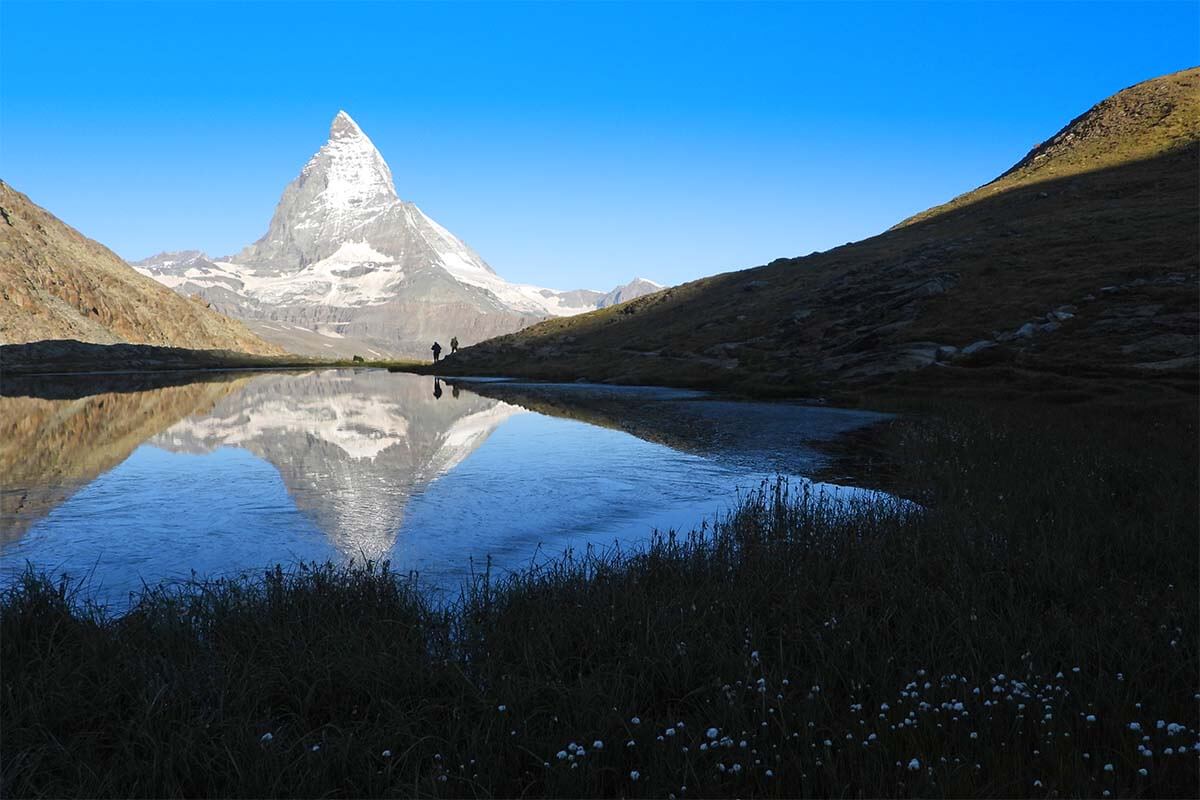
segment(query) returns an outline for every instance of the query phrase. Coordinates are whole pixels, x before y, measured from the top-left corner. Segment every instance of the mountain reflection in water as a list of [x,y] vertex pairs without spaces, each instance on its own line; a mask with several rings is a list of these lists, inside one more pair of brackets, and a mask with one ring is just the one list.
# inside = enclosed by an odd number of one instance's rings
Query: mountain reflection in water
[[171,452],[208,453],[226,445],[245,449],[276,467],[296,505],[309,514],[340,551],[350,556],[383,557],[395,543],[407,502],[415,490],[449,471],[483,443],[495,428],[522,409],[467,392],[456,398],[433,396],[430,378],[378,371],[356,372],[329,371],[316,374],[273,376],[252,382],[237,395],[217,404],[210,412],[180,422],[147,441]]
[[487,557],[503,569],[573,546],[644,541],[653,529],[686,528],[728,507],[738,495],[772,476],[770,471],[685,452],[586,422],[545,415],[422,376],[361,369],[282,373],[159,377],[159,385],[145,385],[148,378],[84,377],[26,384],[6,381],[0,401],[0,572],[7,583],[29,563],[40,569],[89,577],[93,592],[112,601],[148,582],[225,575],[303,560],[390,559],[399,570],[418,570],[427,581],[451,589]]

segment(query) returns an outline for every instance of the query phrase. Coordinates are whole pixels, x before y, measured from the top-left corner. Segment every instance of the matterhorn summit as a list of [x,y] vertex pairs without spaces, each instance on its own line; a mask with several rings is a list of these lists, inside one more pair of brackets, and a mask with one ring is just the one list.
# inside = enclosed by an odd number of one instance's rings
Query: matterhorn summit
[[[425,356],[432,341],[457,337],[464,345],[514,331],[546,317],[582,313],[612,303],[615,298],[632,299],[634,283],[608,294],[587,290],[565,292],[506,282],[473,249],[397,194],[389,166],[370,138],[344,110],[333,118],[328,139],[283,192],[265,235],[233,257],[213,259],[193,251],[164,253],[133,265],[184,295],[199,295],[221,311],[247,321],[260,335],[295,352],[322,355]],[[642,281],[634,291],[655,291],[658,285]]]
[[346,112],[339,111],[332,124],[328,141],[309,161],[295,180],[286,187],[267,232],[260,240],[244,250],[234,261],[267,268],[297,269],[333,254],[342,243],[363,235],[365,229],[399,204],[389,167],[375,146]]

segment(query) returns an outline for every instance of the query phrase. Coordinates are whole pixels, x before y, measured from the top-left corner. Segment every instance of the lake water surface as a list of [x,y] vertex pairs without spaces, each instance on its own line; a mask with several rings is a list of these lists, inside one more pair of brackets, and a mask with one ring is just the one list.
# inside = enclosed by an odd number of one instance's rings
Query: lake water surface
[[[249,373],[173,378],[175,385],[145,386],[145,378],[88,377],[5,384],[0,404],[0,582],[9,583],[27,566],[87,579],[90,593],[119,604],[146,582],[232,575],[284,562],[387,558],[398,571],[418,570],[424,583],[451,590],[490,557],[494,568],[512,570],[571,548],[644,543],[654,530],[687,529],[728,509],[737,497],[782,473],[798,484],[820,457],[800,444],[874,421],[875,415],[774,404],[728,404],[682,391],[602,388],[642,403],[659,403],[665,415],[698,414],[719,428],[721,418],[737,418],[755,434],[705,447],[663,444],[596,424],[539,413],[422,376],[371,370],[329,370],[300,373]],[[822,485],[846,497],[860,490]],[[563,386],[564,397],[582,389]]]

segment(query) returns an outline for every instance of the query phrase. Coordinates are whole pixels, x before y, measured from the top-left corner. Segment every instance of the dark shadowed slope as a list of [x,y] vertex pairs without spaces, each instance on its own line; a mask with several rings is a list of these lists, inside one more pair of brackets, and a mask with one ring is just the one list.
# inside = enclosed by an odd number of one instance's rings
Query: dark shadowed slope
[[68,339],[102,344],[123,343],[146,344],[196,349],[216,349],[257,354],[278,354],[283,350],[260,339],[240,324],[213,311],[203,303],[180,297],[151,279],[139,274],[111,251],[73,229],[0,180],[0,344],[13,344],[52,339]]
[[1200,151],[1200,69],[1192,69],[1137,84],[1092,108],[994,182],[912,218],[878,236],[826,252],[706,278],[584,316],[549,321],[461,352],[444,366],[447,372],[733,387],[759,393],[801,394],[841,389],[980,387],[1084,397],[1151,385],[1194,392],[1197,360],[1198,158]]

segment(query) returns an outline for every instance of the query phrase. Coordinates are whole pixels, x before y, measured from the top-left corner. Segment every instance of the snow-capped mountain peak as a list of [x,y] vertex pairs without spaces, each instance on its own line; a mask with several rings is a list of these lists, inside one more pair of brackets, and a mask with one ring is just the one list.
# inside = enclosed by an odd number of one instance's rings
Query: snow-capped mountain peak
[[399,256],[396,246],[382,247],[370,239],[388,238],[395,227],[393,220],[402,204],[396,192],[390,168],[372,141],[345,111],[339,111],[332,122],[328,140],[307,162],[296,179],[285,188],[266,234],[231,260],[258,274],[271,275],[296,272],[335,253],[345,242],[362,242],[373,245],[377,251]]
[[324,189],[318,195],[328,211],[357,212],[398,200],[390,168],[372,141],[345,111],[339,111],[332,122],[328,141],[310,160],[301,172],[301,179],[308,177],[325,181]]
[[[264,236],[232,258],[209,260],[199,253],[168,253],[138,263],[136,268],[185,295],[198,294],[220,310],[260,325],[262,335],[287,347],[319,352],[352,347],[404,355],[427,355],[430,341],[455,337],[465,345],[519,329],[542,318],[583,313],[660,287],[639,281],[609,293],[553,290],[509,282],[497,274],[480,255],[396,191],[391,170],[376,146],[349,114],[339,110],[331,124],[328,139],[285,188]],[[359,346],[344,341],[357,338]]]

